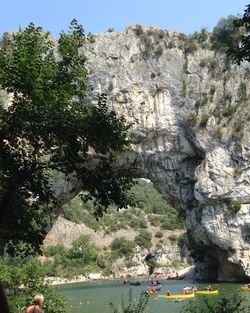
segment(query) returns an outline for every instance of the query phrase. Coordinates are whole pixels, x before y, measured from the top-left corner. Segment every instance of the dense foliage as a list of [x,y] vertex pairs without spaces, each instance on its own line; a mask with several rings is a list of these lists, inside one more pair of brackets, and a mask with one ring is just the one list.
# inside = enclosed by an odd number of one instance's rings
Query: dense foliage
[[49,246],[43,249],[44,256],[51,257],[53,258],[53,261],[50,260],[43,263],[43,268],[47,276],[71,277],[93,271],[98,271],[102,270],[104,266],[99,266],[99,253],[100,253],[88,236],[84,235],[73,241],[71,248],[67,248],[62,245]]
[[44,273],[41,265],[39,261],[32,259],[24,262],[20,259],[6,258],[0,258],[0,282],[4,288],[8,290],[9,295],[8,299],[10,307],[11,313],[20,313],[24,311],[27,306],[33,303],[33,299],[36,294],[43,294],[45,298],[43,308],[46,313],[63,313],[67,312],[67,304],[66,299],[55,292],[54,288],[44,283]]
[[112,251],[116,252],[119,257],[123,257],[124,256],[127,258],[131,257],[134,253],[135,243],[126,239],[125,237],[121,237],[119,238],[115,238],[112,243],[111,246]]
[[240,44],[236,45],[234,45],[229,49],[228,53],[233,57],[235,62],[239,64],[244,60],[250,62],[250,4],[248,4],[246,8],[242,17],[234,21],[234,25],[236,29],[244,29],[244,31],[240,38]]
[[152,244],[151,241],[152,236],[150,232],[146,230],[141,230],[139,234],[135,237],[135,243],[139,246],[149,250]]
[[66,218],[76,223],[83,223],[87,226],[96,230],[102,229],[107,233],[111,233],[121,229],[126,229],[130,227],[136,230],[145,229],[150,225],[157,227],[164,230],[184,229],[184,224],[183,217],[179,215],[178,211],[167,203],[159,192],[154,188],[153,184],[141,179],[133,186],[128,192],[128,194],[133,200],[133,206],[127,209],[117,212],[117,208],[114,206],[110,206],[106,214],[98,222],[93,218],[94,206],[93,200],[89,200],[83,204],[80,198],[81,195],[76,197],[62,207],[62,215]]
[[213,48],[227,53],[228,56],[232,57],[235,62],[239,64],[244,60],[250,61],[250,4],[248,4],[241,18],[231,15],[226,18],[221,18],[217,25],[213,30],[211,38]]
[[212,32],[211,40],[213,48],[222,52],[227,52],[229,48],[235,45],[239,45],[240,38],[242,33],[240,29],[235,28],[234,22],[238,19],[237,18],[236,16],[231,15],[226,18],[221,18],[217,24],[214,28]]
[[218,300],[206,298],[203,298],[202,301],[189,303],[182,311],[184,313],[201,313],[199,312],[208,313],[245,313],[249,312],[249,306],[245,300],[244,298],[237,294],[235,294],[232,296],[222,297]]
[[87,91],[87,72],[85,66],[85,57],[79,50],[88,38],[84,34],[83,27],[73,20],[68,33],[62,32],[57,43],[53,40],[49,34],[31,24],[25,29],[4,37],[0,51],[0,83],[9,95],[9,104],[0,107],[0,224],[7,225],[12,236],[12,241],[8,248],[14,252],[17,242],[23,242],[22,246],[23,250],[31,252],[38,249],[46,232],[51,225],[53,213],[59,204],[51,190],[51,181],[54,174],[59,171],[66,174],[74,174],[81,183],[83,189],[87,191],[87,196],[95,196],[95,216],[100,216],[107,206],[113,202],[118,206],[125,207],[128,201],[126,191],[132,182],[130,170],[119,167],[114,153],[125,150],[129,145],[128,132],[128,126],[123,118],[118,118],[114,112],[107,109],[105,96],[100,97],[98,103],[94,105],[85,103],[85,95]]

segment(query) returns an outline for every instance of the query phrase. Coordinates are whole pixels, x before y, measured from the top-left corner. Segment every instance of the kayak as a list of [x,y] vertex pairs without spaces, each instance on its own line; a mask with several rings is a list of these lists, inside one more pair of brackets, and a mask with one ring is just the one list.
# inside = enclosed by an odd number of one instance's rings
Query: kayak
[[182,276],[167,276],[166,279],[169,280],[181,280],[185,278],[185,275],[180,275]]
[[202,290],[193,292],[195,295],[216,295],[218,294],[218,290],[214,290],[210,291],[206,290]]
[[250,291],[250,288],[246,287],[241,287],[241,290],[246,291]]
[[156,295],[156,291],[150,290],[146,292],[150,295]]
[[187,299],[194,298],[194,294],[173,294],[168,296],[166,295],[157,295],[158,298],[171,299]]
[[130,282],[129,284],[133,286],[140,286],[141,284],[141,282]]

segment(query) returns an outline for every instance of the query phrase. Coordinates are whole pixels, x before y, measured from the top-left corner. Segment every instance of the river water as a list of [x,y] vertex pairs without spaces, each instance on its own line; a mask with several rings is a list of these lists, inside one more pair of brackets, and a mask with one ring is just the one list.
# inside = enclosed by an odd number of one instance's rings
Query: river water
[[[126,304],[127,302],[129,291],[131,288],[133,297],[139,296],[141,292],[148,289],[148,282],[146,281],[139,286],[123,285],[121,281],[115,281],[111,282],[104,281],[100,282],[72,284],[57,286],[57,292],[67,298],[71,306],[69,313],[111,313],[112,311],[109,304],[112,303],[116,309],[121,303],[122,296]],[[202,296],[196,296],[194,300],[186,300],[179,302],[175,302],[171,300],[160,299],[153,296],[150,296],[147,312],[150,313],[160,313],[164,312],[179,313],[184,305],[185,305],[190,301],[201,301]],[[246,297],[246,298],[250,303],[250,292],[246,292],[239,290],[242,284],[232,283],[219,283],[217,284],[212,284],[213,289],[219,289],[219,295],[217,296],[213,295],[207,296],[216,299],[224,295],[231,295],[235,293],[238,293]],[[191,281],[184,280],[176,281],[167,281],[161,280],[162,286],[162,290],[159,294],[164,294],[168,290],[170,290],[172,294],[182,294],[184,286],[191,286],[195,284]],[[199,290],[205,290],[206,284],[195,283]]]

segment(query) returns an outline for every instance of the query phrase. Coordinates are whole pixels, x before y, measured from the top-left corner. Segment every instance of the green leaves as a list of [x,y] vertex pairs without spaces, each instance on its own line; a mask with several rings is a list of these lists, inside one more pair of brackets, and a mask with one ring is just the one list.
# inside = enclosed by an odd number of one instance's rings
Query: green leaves
[[112,302],[109,304],[111,309],[111,312],[114,313],[141,313],[146,312],[146,311],[148,304],[150,295],[146,292],[141,292],[139,296],[140,297],[133,297],[132,293],[132,289],[130,289],[128,295],[127,303],[126,304],[123,296],[121,300],[121,305],[117,308],[115,308]]
[[240,38],[240,43],[241,44],[232,46],[229,50],[228,53],[234,59],[235,63],[239,64],[244,60],[250,62],[250,33],[249,35],[250,29],[250,4],[248,4],[245,9],[242,18],[235,20],[234,23],[235,28],[238,29],[244,30]]
[[182,309],[181,312],[186,313],[197,313],[201,312],[208,313],[240,313],[240,312],[244,313],[249,312],[249,306],[244,298],[237,294],[236,294],[225,297],[223,297],[218,300],[213,299],[203,298],[203,301],[199,302],[198,304],[193,302],[191,304],[191,302]]
[[53,288],[44,283],[44,274],[42,266],[40,262],[32,258],[23,262],[20,258],[10,258],[6,259],[0,258],[0,283],[4,288],[9,290],[10,295],[8,300],[11,308],[11,312],[17,312],[24,311],[24,308],[33,303],[33,299],[36,294],[44,294],[45,300],[43,307],[44,311],[48,313],[63,313],[67,312],[67,306],[66,299],[63,297],[58,295]]
[[238,19],[236,16],[231,15],[226,18],[221,18],[217,24],[216,27],[214,27],[211,38],[213,48],[222,52],[226,52],[233,46],[239,44],[242,32],[234,26],[234,21]]
[[48,33],[31,23],[28,27],[6,37],[0,49],[0,84],[9,94],[12,100],[5,108],[1,108],[0,115],[0,224],[10,225],[13,240],[9,246],[11,251],[15,251],[15,245],[21,240],[23,252],[26,244],[28,251],[37,250],[46,232],[50,228],[53,221],[53,212],[58,211],[58,200],[54,196],[51,190],[51,182],[54,173],[59,171],[68,174],[74,173],[83,187],[90,195],[96,197],[96,216],[101,216],[103,211],[110,203],[114,202],[120,207],[126,206],[127,200],[126,190],[131,186],[133,171],[122,167],[117,161],[117,153],[125,151],[130,145],[128,130],[130,126],[126,124],[124,119],[118,116],[107,108],[107,99],[106,95],[101,95],[96,105],[85,103],[84,98],[87,91],[87,71],[85,67],[86,58],[80,50],[87,38],[84,33],[83,27],[73,20],[70,25],[68,33],[62,32],[57,43]]
[[129,240],[128,241],[125,237],[121,237],[119,238],[115,238],[112,243],[111,246],[111,250],[115,252],[116,252],[119,257],[126,257],[127,259],[131,257],[134,253],[135,243]]

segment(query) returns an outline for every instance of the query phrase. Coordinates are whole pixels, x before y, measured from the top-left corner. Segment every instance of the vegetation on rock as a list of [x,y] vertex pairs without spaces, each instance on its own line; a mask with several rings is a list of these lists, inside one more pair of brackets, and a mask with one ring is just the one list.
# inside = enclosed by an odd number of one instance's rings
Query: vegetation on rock
[[95,230],[103,230],[107,233],[111,233],[121,229],[125,229],[132,228],[136,230],[145,229],[151,225],[159,228],[165,230],[184,229],[184,221],[176,209],[171,206],[165,201],[160,193],[154,188],[153,184],[141,179],[139,179],[135,185],[128,191],[128,195],[133,199],[133,205],[126,209],[117,212],[117,207],[111,206],[108,209],[106,214],[97,222],[93,216],[94,208],[94,203],[92,199],[83,204],[80,198],[82,196],[80,195],[76,197],[62,207],[62,215],[67,219],[76,223],[83,223],[87,226]]
[[[83,205],[79,195],[63,206],[62,212],[65,217],[76,223],[82,223],[98,232],[103,232],[107,235],[111,235],[114,238],[110,245],[103,248],[97,248],[94,241],[87,236],[81,236],[78,240],[73,242],[71,248],[67,248],[62,245],[48,246],[43,246],[43,253],[48,259],[44,264],[46,268],[47,275],[52,276],[61,276],[70,277],[91,272],[100,272],[105,275],[111,272],[112,263],[119,258],[125,258],[128,262],[135,254],[135,249],[136,245],[142,249],[150,250],[153,241],[156,248],[161,249],[166,241],[175,241],[181,251],[187,247],[187,238],[185,234],[180,236],[168,234],[166,238],[165,231],[185,228],[183,218],[179,216],[177,211],[169,205],[156,190],[151,183],[144,180],[139,180],[137,184],[131,188],[130,193],[133,194],[134,202],[141,208],[130,208],[117,212],[116,208],[110,207],[107,213],[98,222],[93,218],[94,203],[90,201]],[[138,233],[133,240],[122,236],[116,237],[116,232],[122,229],[129,232],[131,228]],[[157,267],[155,258],[151,263],[146,262],[149,267]],[[153,239],[152,226],[155,232],[155,236]],[[53,262],[49,259],[53,257]],[[70,264],[74,264],[73,268]]]

